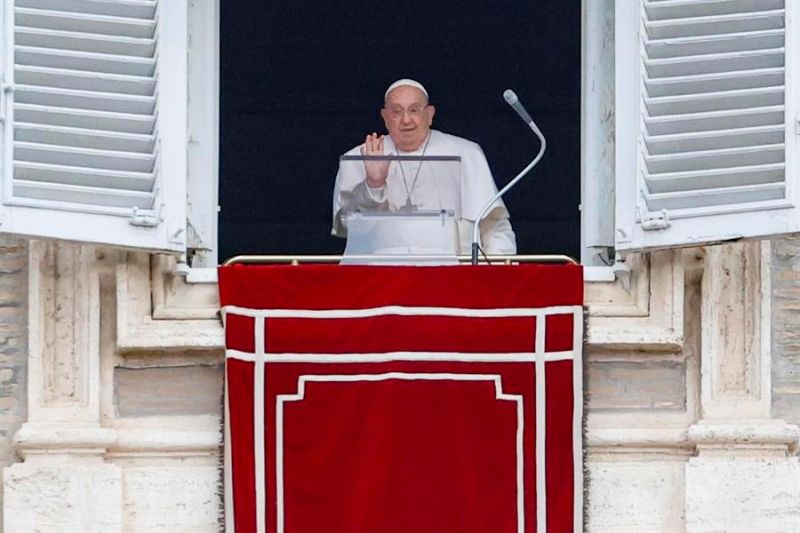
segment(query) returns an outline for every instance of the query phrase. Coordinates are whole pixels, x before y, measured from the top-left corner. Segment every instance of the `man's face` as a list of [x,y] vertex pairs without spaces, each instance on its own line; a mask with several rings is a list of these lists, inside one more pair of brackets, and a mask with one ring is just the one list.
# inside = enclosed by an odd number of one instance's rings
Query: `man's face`
[[425,141],[429,133],[435,111],[434,107],[428,104],[427,98],[423,92],[416,87],[408,86],[399,86],[391,91],[387,96],[384,108],[380,112],[391,138],[397,148],[406,151],[412,151],[420,148]]

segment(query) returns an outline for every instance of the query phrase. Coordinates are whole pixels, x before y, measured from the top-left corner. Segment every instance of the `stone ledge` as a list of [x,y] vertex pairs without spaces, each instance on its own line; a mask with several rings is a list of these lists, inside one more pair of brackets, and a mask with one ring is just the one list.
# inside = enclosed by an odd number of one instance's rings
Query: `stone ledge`
[[165,453],[189,455],[206,455],[219,453],[222,445],[221,431],[213,430],[191,430],[152,428],[108,428],[58,424],[26,423],[17,433],[14,438],[14,443],[19,453],[26,459],[32,456],[53,455],[91,456]]
[[664,428],[616,428],[591,429],[587,430],[585,443],[589,452],[594,453],[617,454],[641,453],[670,454],[677,454],[685,455],[693,452],[694,447],[688,438],[687,429],[682,427],[666,427]]
[[14,437],[14,444],[20,454],[25,458],[33,454],[50,454],[62,452],[76,455],[81,454],[97,455],[103,453],[116,439],[116,433],[113,429],[74,424],[43,423],[29,422],[23,425]]
[[707,450],[721,449],[746,451],[769,450],[782,450],[789,453],[796,453],[800,445],[800,427],[788,424],[779,419],[754,419],[733,423],[706,421],[702,421],[690,427],[688,431],[689,440],[700,449]]
[[117,429],[117,440],[109,450],[109,455],[115,456],[160,453],[176,453],[188,455],[204,455],[220,453],[223,444],[221,431],[173,430],[131,429]]

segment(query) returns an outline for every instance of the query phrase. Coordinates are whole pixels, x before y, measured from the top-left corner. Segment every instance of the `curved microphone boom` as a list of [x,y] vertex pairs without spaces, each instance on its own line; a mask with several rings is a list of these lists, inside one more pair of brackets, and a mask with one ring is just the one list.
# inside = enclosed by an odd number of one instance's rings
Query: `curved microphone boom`
[[481,211],[474,222],[472,242],[472,251],[471,261],[473,265],[477,265],[478,261],[479,243],[479,223],[485,216],[496,201],[500,198],[509,190],[537,164],[545,152],[546,146],[546,140],[541,132],[522,104],[514,91],[507,89],[503,94],[504,99],[519,115],[526,124],[530,127],[540,140],[541,144],[539,152],[529,165],[524,168],[521,172],[496,194],[485,206]]

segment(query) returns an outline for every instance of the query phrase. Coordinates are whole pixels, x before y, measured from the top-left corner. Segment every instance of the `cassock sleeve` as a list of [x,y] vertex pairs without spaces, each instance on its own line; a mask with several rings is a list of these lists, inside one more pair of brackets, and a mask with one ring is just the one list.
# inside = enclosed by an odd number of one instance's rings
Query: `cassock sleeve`
[[[471,142],[469,148],[462,153],[463,195],[463,218],[474,223],[483,207],[498,191],[486,158],[480,146]],[[516,238],[510,223],[508,211],[503,201],[499,199],[494,203],[484,219],[479,225],[481,245],[486,254],[507,255],[516,254]]]
[[499,209],[493,209],[481,222],[479,225],[482,247],[487,255],[513,255],[517,252],[515,235],[506,212]]

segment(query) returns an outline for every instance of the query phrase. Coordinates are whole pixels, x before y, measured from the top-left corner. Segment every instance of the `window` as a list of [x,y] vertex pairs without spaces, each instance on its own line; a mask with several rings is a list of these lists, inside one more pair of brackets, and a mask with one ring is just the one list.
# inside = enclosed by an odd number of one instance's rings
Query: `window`
[[[500,186],[524,166],[537,143],[499,97],[504,87],[515,87],[550,140],[546,158],[507,200],[523,252],[565,251],[578,256],[579,155],[583,157],[583,248],[594,252],[640,250],[798,232],[797,142],[798,90],[796,3],[777,0],[644,1],[584,0],[581,12],[574,4],[513,5],[502,19],[492,7],[465,9],[461,2],[438,4],[435,17],[427,1],[401,11],[383,5],[374,24],[363,24],[360,3],[340,7],[315,5],[313,14],[295,4],[224,4],[214,2],[164,1],[15,0],[3,3],[0,190],[0,231],[181,253],[195,250],[193,266],[210,266],[234,252],[337,252],[344,243],[328,236],[330,196],[337,155],[358,142],[360,133],[382,128],[378,115],[383,87],[398,76],[418,76],[428,83],[438,107],[437,127],[479,141],[486,150]],[[416,27],[409,54],[399,53],[389,37],[389,28]],[[349,53],[366,42],[375,43],[381,57],[374,62],[348,61]],[[217,244],[217,181],[224,210]],[[247,246],[236,251],[224,237],[235,234]],[[589,95],[599,81],[605,93],[591,105]],[[218,181],[218,120],[223,121]],[[286,128],[308,133],[302,144]],[[223,90],[216,89],[217,72],[222,72]],[[320,235],[317,241],[301,238],[306,232]],[[480,94],[498,96],[489,106]]]
[[697,244],[798,231],[796,168],[797,137],[794,122],[797,115],[797,28],[792,16],[797,3],[780,0],[718,0],[703,2],[666,1],[662,2],[616,2],[616,111],[617,115],[616,178],[616,247],[621,250]]
[[239,253],[341,253],[345,241],[331,236],[331,199],[339,155],[362,142],[366,133],[386,131],[379,114],[385,88],[399,77],[417,78],[427,86],[437,110],[433,128],[477,141],[485,151],[498,185],[504,185],[532,160],[540,147],[535,136],[506,104],[501,95],[507,87],[515,90],[548,139],[548,149],[541,162],[506,198],[520,251],[579,254],[580,218],[580,138],[581,6],[579,2],[504,2],[501,7],[480,0],[412,1],[397,4],[357,0],[347,3],[237,2],[222,2],[221,51],[220,258]]
[[3,115],[0,220],[0,231],[29,235],[182,252],[186,246],[186,101],[187,13],[185,1],[93,2],[82,0],[15,0],[3,2],[3,87],[0,111]]

